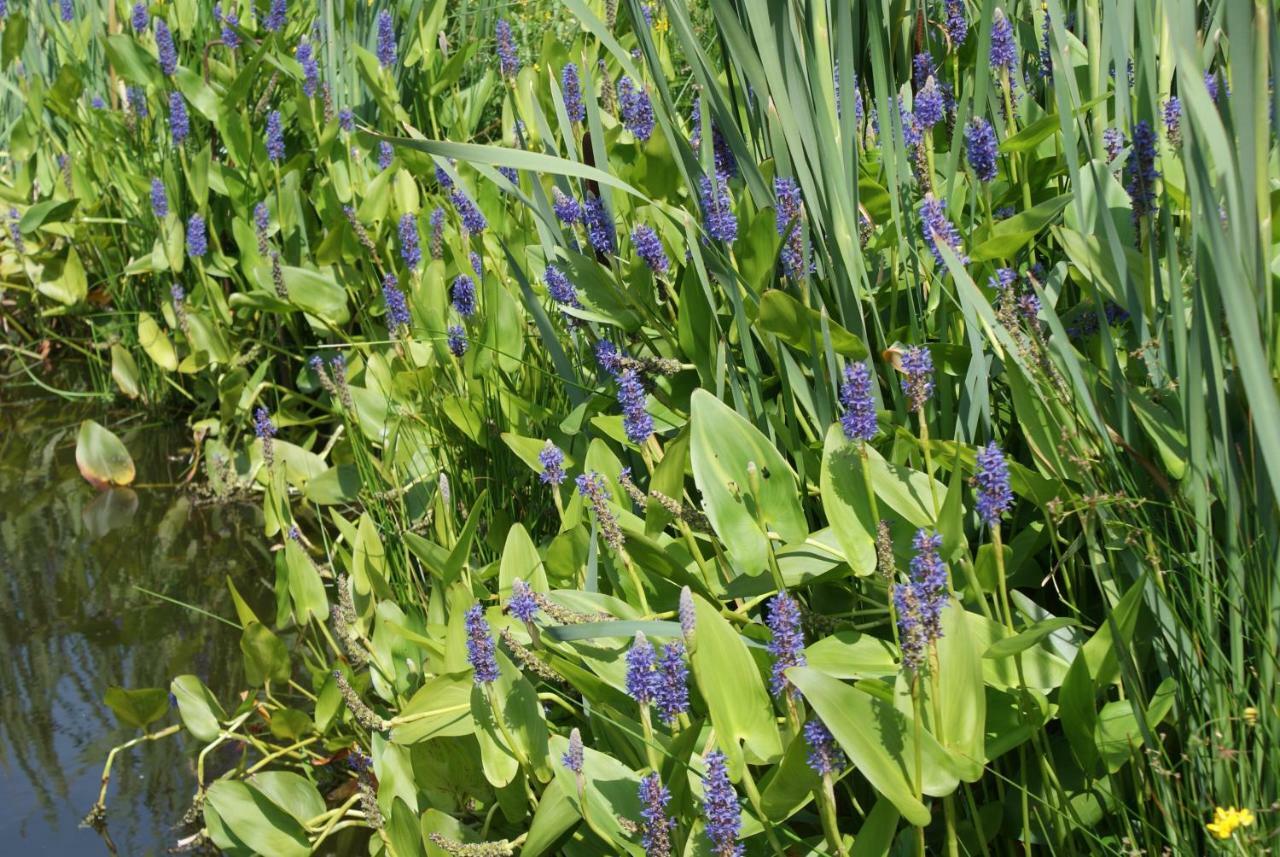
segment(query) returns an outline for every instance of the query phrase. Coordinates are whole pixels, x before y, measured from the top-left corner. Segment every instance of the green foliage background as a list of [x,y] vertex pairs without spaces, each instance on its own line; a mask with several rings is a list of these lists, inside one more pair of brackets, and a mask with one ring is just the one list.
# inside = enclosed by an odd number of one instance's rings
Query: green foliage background
[[[710,854],[700,807],[706,753],[727,753],[749,853],[831,853],[1191,853],[1274,844],[1280,591],[1275,507],[1280,481],[1276,292],[1275,16],[1269,3],[1106,0],[1006,4],[1019,50],[1018,74],[993,76],[989,56],[996,0],[963,3],[968,38],[950,43],[944,2],[632,3],[297,3],[277,34],[239,2],[241,48],[229,50],[205,4],[180,0],[147,9],[170,22],[179,50],[176,74],[162,73],[153,31],[133,33],[127,3],[10,8],[0,41],[5,68],[0,196],[12,209],[0,255],[6,351],[31,376],[40,341],[83,361],[86,390],[187,420],[209,490],[262,501],[276,613],[262,616],[234,593],[248,697],[216,701],[194,675],[174,679],[179,721],[197,740],[244,750],[237,770],[201,780],[195,828],[228,853],[307,854],[345,828],[368,828],[371,853],[434,855],[485,840],[496,853],[642,853],[636,786],[644,772],[660,773],[682,853]],[[939,531],[953,591],[928,675],[901,670],[889,585],[906,578],[916,528]],[[624,691],[625,656],[637,631],[660,643],[682,637],[675,611],[683,588],[698,606],[690,653],[694,702],[686,720],[660,727]],[[804,605],[807,665],[787,673],[802,697],[769,699],[766,603],[783,587]],[[612,378],[593,357],[603,339],[624,347],[644,370],[655,434],[640,445],[627,440]],[[954,96],[954,112],[912,146],[902,112],[915,103],[911,58],[927,50]],[[994,532],[974,509],[975,450],[993,440],[1008,453],[1016,504]],[[879,434],[863,447],[840,433],[839,379],[850,361],[867,361],[875,380]],[[736,242],[707,241],[698,178],[715,173],[718,145],[733,154]],[[814,262],[808,275],[784,276],[772,180],[792,176],[805,199],[798,238]],[[602,199],[616,228],[617,253],[588,253],[586,231],[556,221],[554,192]],[[502,638],[497,689],[473,686],[463,616],[476,603]],[[1133,219],[1127,188],[1138,122],[1157,128],[1155,213]],[[566,451],[569,474],[600,473],[611,499],[595,509],[574,490],[543,484],[538,454],[548,439]],[[644,142],[617,120],[614,84],[625,74],[650,93],[657,130]],[[927,345],[938,389],[918,419],[900,387],[902,350]],[[806,766],[803,721],[824,720],[851,762],[824,782]],[[970,117],[989,119],[1001,144],[997,179],[980,183],[963,154]],[[396,227],[409,214],[426,251],[433,207],[447,212],[441,252],[408,270]],[[931,255],[918,216],[925,192],[944,200],[961,245]],[[173,718],[142,688],[107,702],[134,726]],[[449,305],[449,288],[479,254],[478,315],[464,320]],[[657,230],[673,267],[655,277],[627,237],[642,222]],[[504,611],[516,577],[545,597],[535,628]],[[462,232],[440,172],[481,206],[489,228]],[[499,15],[512,21],[522,69],[503,78],[492,38]],[[1039,312],[1020,316],[991,287],[998,268],[1011,268]],[[571,123],[559,81],[566,61],[582,69],[587,119]],[[1254,823],[1219,841],[1204,827],[1216,806],[1252,809]],[[400,59],[386,70],[375,59],[377,12],[392,12]],[[381,284],[396,273],[413,321],[389,332]],[[582,307],[557,306],[546,290],[548,263],[570,275]],[[210,223],[210,254],[188,257],[183,226],[197,212]],[[171,92],[181,93],[194,130],[177,146],[166,127]],[[308,99],[296,47],[314,44],[324,91]],[[284,117],[286,158],[270,162],[263,130],[270,110]],[[573,728],[588,746],[580,779],[560,763]],[[279,430],[267,453],[251,431],[260,406]],[[165,183],[172,212],[157,219],[148,201],[153,177]],[[464,324],[469,349],[455,358],[445,340],[449,325]],[[876,559],[879,519],[888,521],[894,562]],[[149,116],[127,108],[126,87],[141,88]],[[342,354],[345,383],[315,368]],[[255,235],[252,209],[267,204],[269,228]],[[1175,94],[1182,108],[1171,135],[1164,112]],[[623,546],[602,538],[613,518]]]

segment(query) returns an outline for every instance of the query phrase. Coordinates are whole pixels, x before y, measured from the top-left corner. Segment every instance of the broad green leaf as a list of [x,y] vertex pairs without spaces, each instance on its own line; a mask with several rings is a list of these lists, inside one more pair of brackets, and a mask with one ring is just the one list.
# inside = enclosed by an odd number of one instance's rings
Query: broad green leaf
[[452,737],[471,734],[475,731],[475,723],[471,713],[472,674],[468,673],[439,675],[429,681],[406,703],[397,716],[400,725],[395,726],[390,735],[392,742],[405,745],[423,742],[439,737]]
[[847,679],[877,678],[895,675],[900,667],[896,647],[890,642],[870,635],[848,630],[839,630],[818,640],[806,648],[806,657],[808,665],[835,678]]
[[312,782],[299,774],[288,771],[273,771],[258,772],[253,778],[253,786],[275,804],[301,823],[306,824],[325,812],[326,807],[323,799]]
[[519,577],[535,591],[546,592],[549,587],[542,561],[535,545],[524,526],[517,522],[509,529],[502,553],[499,576],[499,595],[509,598],[512,582]]
[[391,852],[398,857],[419,857],[424,853],[417,815],[402,798],[397,797],[393,800],[386,830],[391,846]]
[[47,224],[53,224],[62,223],[70,220],[78,205],[78,199],[69,200],[48,200],[31,205],[23,214],[18,225],[20,231],[25,234],[29,234]]
[[314,731],[315,727],[311,717],[304,712],[297,709],[286,708],[273,711],[269,719],[269,728],[272,735],[279,739],[290,742],[296,741]]
[[[871,470],[873,486],[878,498],[896,513],[916,527],[934,527],[933,501],[936,495],[939,511],[946,495],[946,486],[923,473],[887,461],[869,444],[866,448],[868,466]],[[885,511],[881,506],[882,517]]]
[[119,343],[114,343],[111,348],[111,375],[117,386],[128,398],[137,399],[141,394],[141,389],[139,385],[138,368],[131,354]]
[[[704,389],[693,392],[690,420],[691,428],[691,462],[695,481],[702,495],[708,518],[737,565],[739,574],[760,574],[767,570],[769,545],[764,528],[778,533],[785,543],[804,541],[808,533],[794,471],[769,440],[755,427]],[[748,471],[749,462],[755,464],[759,496],[753,496]]]
[[836,423],[829,428],[824,446],[820,482],[824,512],[848,563],[856,575],[865,576],[874,574],[877,564],[875,542],[877,522],[873,520],[867,490],[868,481],[859,452],[859,445],[846,440],[840,425]]
[[296,540],[289,538],[285,545],[285,558],[288,574],[288,591],[293,604],[294,617],[300,625],[306,623],[309,618],[313,617],[321,622],[327,621],[329,614],[328,601],[320,575],[316,567]]
[[[822,334],[823,312],[806,307],[788,293],[778,290],[765,291],[760,300],[757,320],[760,328],[779,337],[793,347],[807,354],[823,351],[825,345]],[[828,317],[825,322],[830,333],[830,346],[837,353],[854,360],[864,360],[868,354],[867,348],[859,338]]]
[[1144,430],[1159,454],[1161,463],[1172,479],[1181,480],[1187,471],[1188,447],[1186,435],[1180,424],[1180,420],[1171,414],[1167,408],[1154,402],[1140,391],[1130,390],[1128,401]]
[[143,50],[133,36],[125,33],[117,33],[106,36],[105,46],[108,60],[117,73],[131,84],[142,86],[158,82],[162,79],[159,66],[156,61],[147,51]]
[[336,505],[354,502],[359,496],[362,484],[358,468],[352,464],[339,464],[323,471],[306,482],[302,495],[309,501],[318,505]]
[[116,435],[93,420],[84,420],[81,424],[76,443],[76,463],[83,477],[96,487],[101,488],[113,485],[122,486],[132,483],[136,474],[134,463],[126,448]]
[[[1128,647],[1133,635],[1142,606],[1142,592],[1146,584],[1146,577],[1140,577],[1130,588],[1110,612],[1095,634],[1083,645],[1082,650],[1087,662],[1090,675],[1096,687],[1101,687],[1116,681],[1119,675],[1119,668],[1115,651],[1116,647]],[[1119,640],[1114,636],[1113,629],[1119,631]]]
[[[559,784],[560,790],[579,817],[583,816],[583,797],[593,824],[609,837],[616,853],[620,850],[639,857],[644,854],[644,849],[622,830],[619,819],[635,820],[639,818],[640,805],[638,795],[639,775],[618,760],[589,746],[583,746],[582,794],[580,792],[576,775],[560,764],[555,765],[554,782]],[[556,760],[561,759],[567,749],[568,740],[560,736],[553,736],[550,743],[550,752]],[[564,824],[563,812],[556,812],[556,818],[544,822],[549,828]]]
[[[808,667],[796,667],[788,670],[787,675],[822,719],[853,764],[882,796],[891,801],[909,822],[916,825],[929,824],[931,813],[915,796],[914,778],[916,735],[912,723],[888,701],[873,696]],[[924,793],[934,796],[950,795],[959,784],[945,750],[926,731],[920,733]]]
[[850,853],[850,857],[887,857],[892,847],[900,816],[899,812],[892,802],[882,798],[878,800],[859,829]]
[[[570,781],[556,775],[543,793],[528,829],[528,834],[520,853],[524,857],[538,857],[549,849],[562,835],[579,821],[580,815],[574,801],[569,798],[565,783]],[[557,746],[555,742],[562,739],[552,738],[553,753]]]
[[1009,657],[1027,650],[1058,630],[1080,624],[1075,619],[1058,617],[1038,622],[1030,628],[1013,636],[1001,638],[990,645],[983,654],[983,658],[1000,658]]
[[0,42],[0,67],[6,68],[16,59],[20,56],[25,45],[28,28],[28,22],[25,15],[14,12],[7,19]]
[[207,743],[217,738],[221,730],[220,722],[227,716],[218,701],[199,679],[193,675],[177,676],[171,683],[170,690],[177,701],[180,716],[186,729],[199,741]]
[[1073,660],[1062,685],[1059,695],[1059,718],[1072,751],[1084,771],[1091,771],[1097,759],[1097,749],[1094,737],[1097,715],[1095,700],[1096,691],[1085,654],[1082,650]]
[[245,625],[240,642],[245,668],[246,680],[250,685],[259,686],[268,681],[283,683],[289,680],[289,655],[284,643],[264,625],[255,621]]
[[510,167],[535,174],[554,174],[580,178],[609,186],[623,191],[644,201],[649,201],[642,193],[611,174],[590,166],[541,153],[490,145],[389,137],[372,135],[376,139],[386,140],[395,146],[413,149],[437,156],[475,164]]
[[143,312],[139,314],[138,327],[138,336],[139,342],[143,349],[156,365],[168,372],[176,371],[178,366],[176,351],[172,343],[150,314]]
[[105,692],[104,701],[123,725],[144,729],[148,726],[164,717],[169,708],[168,693],[160,688],[127,689],[111,685]]
[[773,706],[758,668],[741,636],[713,605],[698,595],[694,595],[697,641],[690,658],[698,688],[706,702],[712,724],[718,736],[718,744],[728,758],[731,775],[735,780],[742,774],[743,756],[741,746],[744,741],[758,759],[772,760],[783,752],[774,717]]
[[[350,319],[346,290],[336,281],[332,269],[314,270],[283,265],[281,269],[287,294],[291,304],[323,321],[336,326],[346,324]],[[257,266],[254,272],[259,288],[274,294],[271,264],[264,263]]]
[[243,848],[257,854],[269,854],[275,857],[306,857],[311,853],[303,826],[292,816],[251,785],[234,779],[219,779],[206,792],[206,817],[210,810],[216,813],[220,823],[210,826],[210,832],[215,844],[224,849]]
[[70,248],[59,269],[52,265],[46,268],[45,273],[55,275],[48,279],[44,279],[36,284],[38,290],[43,294],[66,306],[71,306],[83,301],[88,292],[87,277],[78,253],[74,248]]
[[937,645],[938,667],[938,687],[940,719],[934,730],[941,744],[957,757],[957,771],[966,782],[976,782],[983,772],[986,705],[980,651],[970,632],[965,609],[954,599],[949,599],[943,610],[942,621],[943,634]]

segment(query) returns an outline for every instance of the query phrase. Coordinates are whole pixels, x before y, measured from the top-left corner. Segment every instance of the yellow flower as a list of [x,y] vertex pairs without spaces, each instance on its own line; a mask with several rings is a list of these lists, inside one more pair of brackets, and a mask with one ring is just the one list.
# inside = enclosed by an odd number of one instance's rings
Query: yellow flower
[[1214,812],[1214,820],[1206,825],[1207,830],[1218,839],[1225,840],[1230,838],[1237,828],[1253,826],[1256,816],[1248,809],[1238,809],[1234,807],[1225,808],[1217,807]]
[[656,33],[666,33],[669,28],[669,22],[666,16],[664,15],[656,20],[653,27]]

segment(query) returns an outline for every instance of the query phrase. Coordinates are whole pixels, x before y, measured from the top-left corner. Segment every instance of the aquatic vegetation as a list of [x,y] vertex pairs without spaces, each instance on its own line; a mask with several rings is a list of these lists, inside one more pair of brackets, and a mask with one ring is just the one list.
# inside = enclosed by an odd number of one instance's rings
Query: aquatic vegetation
[[1276,737],[1274,514],[1280,483],[1273,282],[1276,149],[1261,5],[1221,21],[1205,3],[1136,27],[1115,4],[1012,4],[984,18],[971,3],[853,4],[763,20],[747,2],[484,7],[386,3],[330,10],[276,1],[187,14],[183,4],[149,4],[113,33],[62,26],[53,7],[5,19],[4,62],[22,59],[30,105],[5,94],[9,159],[0,162],[6,226],[0,257],[6,359],[33,373],[30,354],[83,354],[88,386],[189,427],[196,480],[252,497],[261,507],[268,609],[235,602],[245,697],[218,699],[192,674],[164,689],[134,688],[111,706],[150,743],[178,724],[201,745],[237,745],[240,767],[201,770],[191,828],[225,850],[269,840],[280,853],[310,853],[338,828],[368,837],[373,853],[739,853],[972,852],[985,841],[1045,853],[1195,852],[1231,838],[1246,847],[1273,834],[1280,776],[1258,760]]

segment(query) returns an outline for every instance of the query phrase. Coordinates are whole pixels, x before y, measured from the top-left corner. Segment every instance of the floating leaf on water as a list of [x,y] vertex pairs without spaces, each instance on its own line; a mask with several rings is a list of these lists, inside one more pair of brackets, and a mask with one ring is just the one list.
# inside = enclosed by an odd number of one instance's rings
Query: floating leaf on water
[[76,453],[77,466],[84,478],[97,488],[128,485],[133,482],[136,474],[133,461],[124,445],[116,435],[93,420],[85,420],[81,424],[77,440]]

